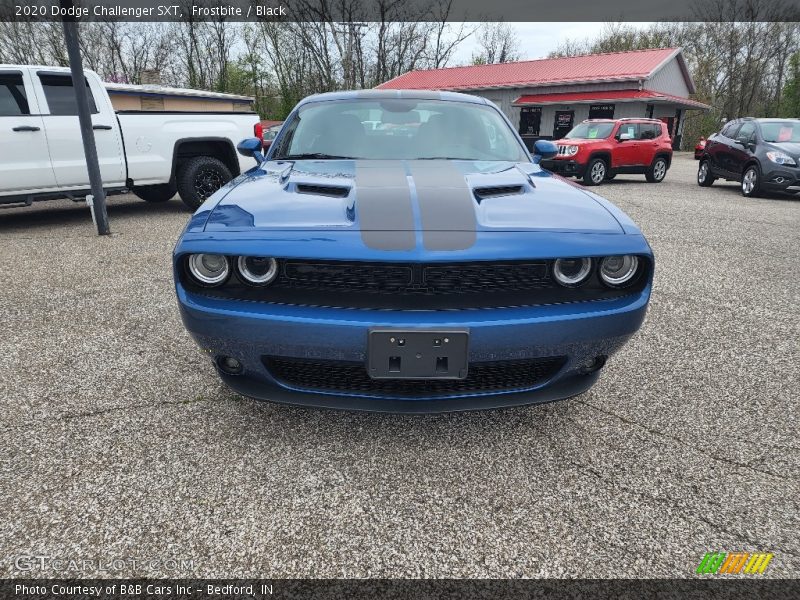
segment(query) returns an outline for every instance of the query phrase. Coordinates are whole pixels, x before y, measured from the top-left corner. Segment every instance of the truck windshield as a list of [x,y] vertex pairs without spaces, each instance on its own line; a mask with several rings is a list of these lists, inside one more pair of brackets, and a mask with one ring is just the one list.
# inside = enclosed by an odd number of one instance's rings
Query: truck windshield
[[765,141],[770,143],[791,142],[795,143],[800,142],[800,121],[786,121],[782,122],[761,122],[762,135]]
[[272,158],[289,160],[306,158],[331,159],[452,159],[498,161],[528,161],[527,156],[508,124],[493,107],[463,102],[432,100],[393,99],[375,100],[360,99],[316,102],[302,106],[285,127]]
[[609,137],[614,127],[614,123],[581,123],[572,129],[565,137],[568,139],[600,139]]

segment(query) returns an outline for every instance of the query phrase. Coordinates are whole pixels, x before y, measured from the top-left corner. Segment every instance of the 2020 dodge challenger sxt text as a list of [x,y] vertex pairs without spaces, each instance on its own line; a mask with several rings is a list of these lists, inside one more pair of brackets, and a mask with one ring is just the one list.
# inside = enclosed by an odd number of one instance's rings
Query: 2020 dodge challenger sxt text
[[257,165],[218,191],[193,216],[174,250],[174,275],[183,323],[229,387],[242,394],[265,400],[337,408],[422,412],[485,408],[558,400],[586,391],[596,380],[603,365],[641,326],[649,299],[654,268],[652,250],[634,222],[611,203],[538,167],[538,160],[557,151],[552,142],[538,141],[533,160],[503,114],[488,100],[461,94],[411,91],[366,91],[323,94],[304,99],[292,112],[264,158],[258,140],[243,140],[239,151],[254,155]]

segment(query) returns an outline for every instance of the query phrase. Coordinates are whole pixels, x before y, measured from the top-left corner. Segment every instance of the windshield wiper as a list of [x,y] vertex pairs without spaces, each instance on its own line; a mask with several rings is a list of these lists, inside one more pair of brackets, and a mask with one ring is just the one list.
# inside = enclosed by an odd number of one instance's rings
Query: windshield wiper
[[354,160],[354,157],[333,155],[322,153],[303,153],[299,154],[291,154],[275,159],[278,160],[293,160],[316,159],[329,159],[350,160]]
[[469,161],[476,160],[481,160],[479,159],[464,157],[442,156],[434,156],[432,157],[427,156],[423,157],[419,157],[414,160],[471,160]]

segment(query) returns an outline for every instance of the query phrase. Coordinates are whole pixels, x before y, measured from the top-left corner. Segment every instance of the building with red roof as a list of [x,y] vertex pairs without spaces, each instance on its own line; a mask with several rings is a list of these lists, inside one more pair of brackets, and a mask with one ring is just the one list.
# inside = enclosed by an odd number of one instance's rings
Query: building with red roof
[[420,89],[458,91],[483,96],[497,104],[509,118],[529,145],[537,139],[557,139],[564,136],[574,125],[587,118],[653,117],[666,121],[678,147],[682,133],[685,111],[695,109],[706,110],[711,107],[690,98],[695,91],[681,48],[664,48],[494,64],[411,71],[379,85],[379,89]]

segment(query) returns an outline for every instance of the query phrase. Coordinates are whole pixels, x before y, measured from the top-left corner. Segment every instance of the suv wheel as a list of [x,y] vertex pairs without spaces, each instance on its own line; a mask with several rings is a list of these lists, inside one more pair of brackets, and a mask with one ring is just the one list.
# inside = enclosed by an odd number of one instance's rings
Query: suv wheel
[[755,165],[750,165],[745,171],[742,178],[741,187],[742,195],[746,197],[758,197],[760,194],[760,175],[759,168]]
[[606,163],[602,158],[595,158],[590,161],[583,176],[583,181],[585,185],[593,186],[600,185],[605,179],[608,171]]
[[197,156],[186,161],[182,166],[177,175],[177,186],[181,198],[188,207],[195,210],[209,197],[220,188],[232,179],[232,174],[223,162],[215,158],[207,156]]
[[657,157],[647,170],[645,174],[646,180],[651,183],[660,183],[665,178],[667,171],[667,160],[663,157]]
[[712,185],[716,178],[711,174],[710,167],[708,160],[702,160],[699,165],[697,177],[697,181],[699,185],[703,187],[707,187]]

